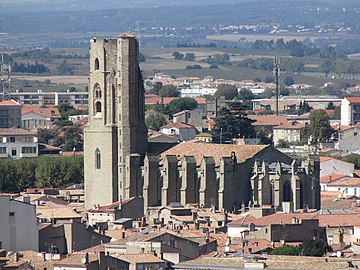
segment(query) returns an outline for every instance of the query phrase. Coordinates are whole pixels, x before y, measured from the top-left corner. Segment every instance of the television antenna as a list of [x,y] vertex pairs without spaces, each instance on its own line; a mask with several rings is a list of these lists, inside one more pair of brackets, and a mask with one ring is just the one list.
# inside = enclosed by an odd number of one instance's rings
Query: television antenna
[[276,115],[279,115],[279,94],[280,96],[279,89],[279,85],[280,67],[280,59],[279,57],[275,57],[274,60],[274,64],[273,75],[274,73],[276,87],[275,91],[276,105]]

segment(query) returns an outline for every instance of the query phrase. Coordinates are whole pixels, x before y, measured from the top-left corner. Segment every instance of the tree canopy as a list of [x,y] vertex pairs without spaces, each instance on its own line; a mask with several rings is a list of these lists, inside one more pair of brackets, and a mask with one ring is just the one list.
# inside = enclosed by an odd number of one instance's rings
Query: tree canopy
[[305,134],[311,141],[311,143],[316,144],[320,142],[324,142],[330,138],[333,132],[333,131],[330,126],[330,120],[325,111],[323,110],[315,110],[310,112],[310,114],[309,118],[310,122],[308,126],[305,127]]
[[251,137],[255,137],[255,131],[253,126],[251,125],[254,121],[246,117],[246,113],[240,110],[236,110],[232,108],[223,107],[220,111],[218,116],[215,120],[215,128],[212,132],[214,136],[213,141],[215,143],[229,143],[232,139],[236,138]]
[[164,115],[160,113],[153,113],[149,115],[148,115],[146,119],[145,120],[146,124],[149,129],[152,129],[157,131],[161,129],[159,128],[166,124],[166,119]]
[[238,95],[238,91],[236,86],[234,85],[226,84],[223,84],[219,85],[216,92],[215,93],[215,97],[225,96],[225,99],[228,100],[232,100]]
[[185,110],[193,110],[197,108],[197,101],[189,97],[182,97],[184,98],[180,98],[172,100],[169,105],[169,109],[173,112],[171,113],[176,113]]
[[171,85],[163,85],[159,91],[159,95],[162,97],[176,97],[180,96],[180,92],[175,86]]
[[281,246],[277,248],[272,252],[271,251],[271,255],[275,255],[304,256],[310,256],[321,257],[332,249],[330,247],[325,241],[321,240],[305,240],[301,245],[297,246],[291,246],[286,244]]
[[70,157],[46,157],[12,160],[2,160],[0,163],[0,192],[7,193],[20,192],[29,187],[44,187],[51,188],[68,186],[69,185],[83,182],[84,172],[83,161],[83,157],[79,156],[74,156]]

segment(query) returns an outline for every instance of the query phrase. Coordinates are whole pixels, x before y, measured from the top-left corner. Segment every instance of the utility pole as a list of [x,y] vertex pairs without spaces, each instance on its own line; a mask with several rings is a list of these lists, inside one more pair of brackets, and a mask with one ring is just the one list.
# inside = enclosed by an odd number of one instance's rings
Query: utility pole
[[280,67],[280,59],[277,57],[275,57],[274,60],[274,65],[273,74],[275,78],[276,89],[275,89],[276,107],[276,115],[279,115],[279,94],[280,96],[279,89],[279,85]]

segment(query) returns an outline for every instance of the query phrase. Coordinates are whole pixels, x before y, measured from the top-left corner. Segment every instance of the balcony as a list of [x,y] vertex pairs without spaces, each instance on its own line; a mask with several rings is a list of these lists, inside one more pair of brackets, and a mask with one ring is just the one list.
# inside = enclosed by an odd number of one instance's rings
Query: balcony
[[38,157],[38,153],[20,153],[20,158],[31,158]]

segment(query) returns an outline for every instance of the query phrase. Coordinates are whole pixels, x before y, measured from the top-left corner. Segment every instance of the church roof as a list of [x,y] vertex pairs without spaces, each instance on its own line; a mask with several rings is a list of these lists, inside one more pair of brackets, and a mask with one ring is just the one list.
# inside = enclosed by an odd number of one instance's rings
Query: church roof
[[192,141],[184,142],[177,145],[171,148],[164,152],[160,156],[162,160],[166,155],[175,155],[181,161],[184,156],[194,156],[198,165],[200,165],[203,157],[213,157],[215,161],[216,166],[220,165],[221,157],[230,157],[234,151],[238,163],[241,163],[254,156],[261,151],[270,146],[267,145],[245,145],[223,144],[218,144],[208,143],[201,141]]

